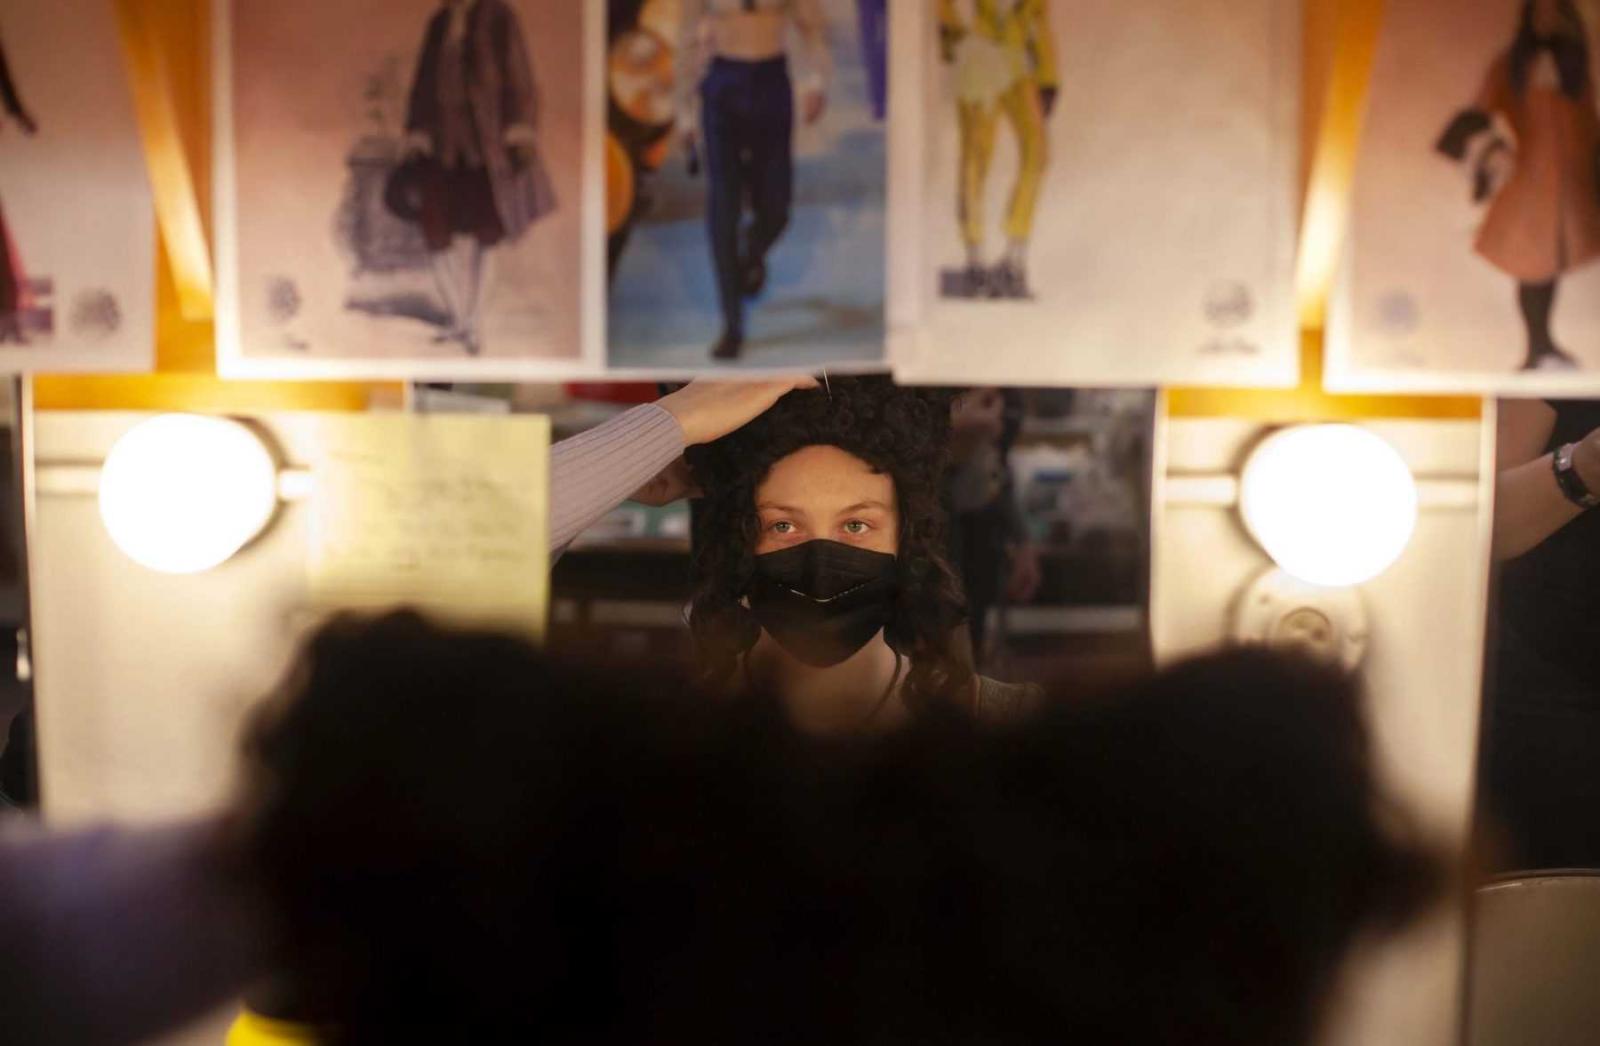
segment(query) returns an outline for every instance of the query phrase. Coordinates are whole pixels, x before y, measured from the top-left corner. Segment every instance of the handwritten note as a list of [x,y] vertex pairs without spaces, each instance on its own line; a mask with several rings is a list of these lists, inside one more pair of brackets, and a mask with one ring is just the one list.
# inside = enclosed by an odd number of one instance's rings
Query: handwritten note
[[313,599],[320,605],[370,609],[406,604],[448,620],[512,627],[542,634],[548,598],[547,512],[549,424],[545,417],[527,416],[380,415],[346,420],[329,428],[315,471],[311,520],[310,582]]

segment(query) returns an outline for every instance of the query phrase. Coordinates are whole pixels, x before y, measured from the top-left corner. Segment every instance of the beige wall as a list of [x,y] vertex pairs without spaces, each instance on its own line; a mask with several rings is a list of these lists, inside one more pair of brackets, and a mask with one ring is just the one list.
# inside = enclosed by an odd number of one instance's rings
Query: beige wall
[[[39,492],[32,546],[34,645],[41,785],[46,816],[59,823],[111,819],[136,823],[202,811],[222,800],[233,786],[238,733],[248,707],[285,666],[292,647],[286,611],[302,599],[306,539],[304,505],[287,504],[258,541],[213,571],[191,576],[159,575],[132,562],[113,545],[101,524],[95,495]],[[45,473],[54,465],[98,465],[116,438],[147,414],[45,412],[35,417],[37,460]],[[290,464],[305,464],[319,424],[318,415],[284,415],[261,419]],[[231,1007],[164,1041],[169,1046],[219,1044],[235,1009]]]
[[[192,813],[222,798],[231,784],[238,729],[247,706],[282,669],[290,647],[285,613],[304,595],[304,506],[287,504],[259,540],[213,571],[187,576],[162,575],[139,566],[115,548],[101,523],[94,493],[51,493],[39,492],[32,544],[34,644],[42,795],[47,816],[60,821],[110,817],[129,821]],[[37,460],[46,482],[52,464],[99,464],[115,439],[145,414],[51,412],[38,415],[35,432]],[[300,463],[318,417],[288,415],[263,420],[291,464]]]
[[[1397,564],[1361,588],[1371,630],[1365,672],[1373,731],[1382,772],[1427,828],[1447,844],[1460,846],[1469,829],[1477,732],[1487,577],[1486,527],[1488,495],[1482,475],[1482,427],[1472,421],[1395,421],[1367,425],[1395,445],[1419,479],[1423,504],[1415,537]],[[1152,631],[1157,657],[1165,661],[1227,642],[1235,598],[1271,562],[1244,530],[1235,505],[1224,496],[1185,498],[1200,486],[1222,492],[1266,429],[1253,422],[1222,419],[1171,419],[1160,442],[1152,571]],[[1451,910],[1410,937],[1354,964],[1328,1041],[1344,1046],[1399,1043],[1415,1046],[1453,1042],[1458,1005],[1462,936],[1459,914]]]

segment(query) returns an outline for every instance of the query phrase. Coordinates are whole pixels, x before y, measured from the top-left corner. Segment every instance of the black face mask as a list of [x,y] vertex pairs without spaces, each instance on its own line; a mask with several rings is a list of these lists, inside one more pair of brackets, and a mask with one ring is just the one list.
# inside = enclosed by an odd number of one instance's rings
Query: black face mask
[[861,649],[892,620],[896,586],[896,557],[828,540],[815,540],[755,557],[755,573],[747,593],[750,608],[760,626],[787,652],[801,662],[814,667],[830,667],[846,660]]

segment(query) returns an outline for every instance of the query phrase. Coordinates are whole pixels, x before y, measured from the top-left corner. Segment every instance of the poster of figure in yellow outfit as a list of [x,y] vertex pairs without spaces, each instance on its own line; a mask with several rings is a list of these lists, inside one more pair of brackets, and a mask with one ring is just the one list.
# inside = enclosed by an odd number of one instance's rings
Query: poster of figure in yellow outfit
[[[939,15],[940,58],[952,68],[959,136],[958,214],[966,264],[941,272],[941,295],[962,298],[1031,298],[1026,276],[1026,248],[1032,233],[1040,187],[1048,165],[1046,127],[1059,91],[1049,0],[1027,0],[1009,5],[1000,0],[978,0],[970,21],[962,16],[960,0],[941,0]],[[1015,144],[1016,164],[999,225],[1004,237],[1004,254],[991,264],[985,249],[990,218],[985,209],[989,177],[1002,124]]]
[[891,83],[890,352],[897,376],[907,381],[1120,386],[1155,384],[1286,385],[1297,379],[1297,342],[1291,289],[1296,232],[1299,3],[1291,0],[929,0],[908,5],[892,29]]

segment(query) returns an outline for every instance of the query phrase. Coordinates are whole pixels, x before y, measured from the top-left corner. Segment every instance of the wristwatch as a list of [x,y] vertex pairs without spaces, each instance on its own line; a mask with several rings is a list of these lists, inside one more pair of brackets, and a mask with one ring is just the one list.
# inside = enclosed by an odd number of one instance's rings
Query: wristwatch
[[1591,491],[1573,466],[1574,443],[1567,443],[1556,450],[1553,455],[1552,466],[1556,481],[1563,495],[1572,503],[1586,509],[1600,505],[1600,497]]

